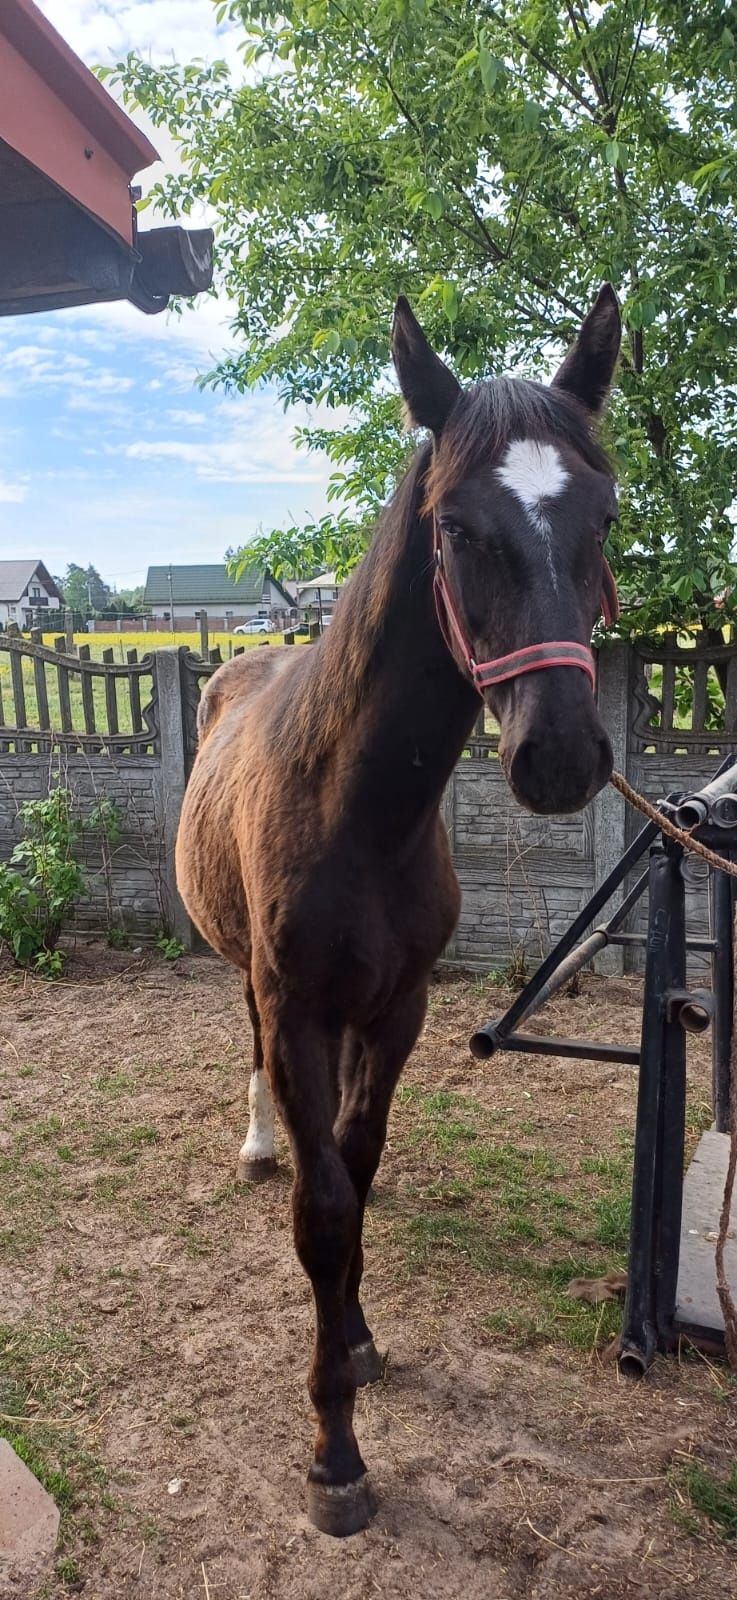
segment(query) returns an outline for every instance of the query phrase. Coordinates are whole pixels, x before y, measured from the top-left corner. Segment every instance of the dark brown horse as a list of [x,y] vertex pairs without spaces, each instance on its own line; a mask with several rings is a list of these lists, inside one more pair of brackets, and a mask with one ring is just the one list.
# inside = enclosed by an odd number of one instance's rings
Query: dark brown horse
[[183,807],[177,850],[178,883],[192,917],[210,944],[242,971],[255,1038],[255,1067],[263,1065],[288,1134],[295,1167],[293,1209],[296,1250],[315,1292],[316,1341],[308,1385],[319,1425],[308,1485],[309,1516],[320,1529],[344,1535],[365,1526],[375,1507],[352,1424],[356,1384],[379,1376],[380,1364],[360,1302],[363,1206],[382,1152],[393,1088],[423,1025],[429,974],[455,926],[461,900],[439,811],[443,790],[478,714],[480,689],[501,727],[500,760],[515,796],[534,812],[569,812],[584,806],[611,775],[611,749],[596,709],[588,647],[606,579],[603,544],[617,508],[611,469],[590,428],[609,388],[621,337],[615,294],[605,285],[551,387],[501,378],[464,391],[428,344],[406,301],[397,302],[392,353],[411,420],[432,432],[403,479],[326,633],[315,646],[260,654],[257,667],[229,664],[213,679],[203,710],[204,734]]

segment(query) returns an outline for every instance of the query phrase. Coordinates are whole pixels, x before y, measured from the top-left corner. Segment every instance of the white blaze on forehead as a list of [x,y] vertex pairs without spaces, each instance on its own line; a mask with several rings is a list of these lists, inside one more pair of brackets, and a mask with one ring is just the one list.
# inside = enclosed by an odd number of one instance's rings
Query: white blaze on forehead
[[503,462],[497,469],[497,473],[507,488],[513,492],[528,511],[536,511],[542,500],[553,498],[560,494],[567,483],[569,475],[562,462],[559,453],[552,445],[532,440],[514,440],[509,446]]
[[544,541],[547,564],[553,586],[557,589],[557,582],[550,539],[552,529],[542,504],[560,495],[568,481],[569,475],[558,452],[552,445],[532,440],[515,440],[510,443],[505,458],[496,471],[503,484],[515,495],[527,512],[532,526]]

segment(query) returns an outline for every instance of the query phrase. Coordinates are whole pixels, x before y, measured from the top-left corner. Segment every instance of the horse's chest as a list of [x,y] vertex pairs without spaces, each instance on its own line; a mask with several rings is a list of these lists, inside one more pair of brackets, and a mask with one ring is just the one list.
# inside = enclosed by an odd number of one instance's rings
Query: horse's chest
[[351,1021],[372,1013],[398,991],[415,987],[436,961],[453,931],[459,910],[459,891],[450,863],[441,859],[403,870],[362,870],[355,860],[327,859],[309,873],[294,895],[272,901],[270,912],[260,926],[273,968],[289,974],[289,979],[308,997]]

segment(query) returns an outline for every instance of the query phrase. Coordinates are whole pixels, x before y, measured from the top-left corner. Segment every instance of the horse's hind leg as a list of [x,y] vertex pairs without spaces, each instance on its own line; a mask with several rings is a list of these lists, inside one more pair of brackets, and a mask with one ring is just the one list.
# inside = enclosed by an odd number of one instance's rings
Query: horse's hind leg
[[358,1239],[359,1209],[356,1191],[333,1135],[334,1105],[329,1040],[299,1005],[283,996],[262,995],[257,987],[265,1057],[280,1114],[288,1133],[296,1171],[293,1193],[294,1238],[298,1257],[311,1283],[315,1301],[316,1335],[308,1388],[318,1421],[315,1457],[308,1475],[308,1515],[321,1531],[340,1536],[354,1533],[366,1526],[376,1508],[352,1426],[356,1381],[346,1339],[345,1316],[346,1281]]
[[361,1386],[377,1381],[383,1373],[383,1363],[364,1315],[359,1297],[363,1270],[362,1227],[365,1202],[385,1144],[388,1115],[397,1080],[421,1030],[427,1003],[427,985],[423,983],[417,990],[395,1002],[343,1061],[343,1095],[335,1129],[336,1142],[353,1181],[359,1207],[359,1227],[346,1285],[346,1334],[357,1383]]
[[260,1020],[249,973],[243,972],[242,977],[244,992],[253,1031],[253,1064],[249,1085],[249,1126],[246,1139],[239,1153],[237,1172],[237,1181],[259,1181],[273,1174],[277,1166],[274,1151],[274,1110],[272,1098],[264,1067]]

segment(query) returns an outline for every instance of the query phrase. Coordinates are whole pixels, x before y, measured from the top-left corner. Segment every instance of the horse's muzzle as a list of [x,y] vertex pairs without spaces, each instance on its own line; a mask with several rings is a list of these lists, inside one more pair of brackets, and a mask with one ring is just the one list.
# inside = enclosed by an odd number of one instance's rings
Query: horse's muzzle
[[603,729],[600,734],[586,741],[563,741],[552,738],[524,737],[504,763],[506,774],[515,797],[526,809],[539,814],[559,814],[577,812],[588,803],[608,781],[613,769],[613,756],[609,739]]

